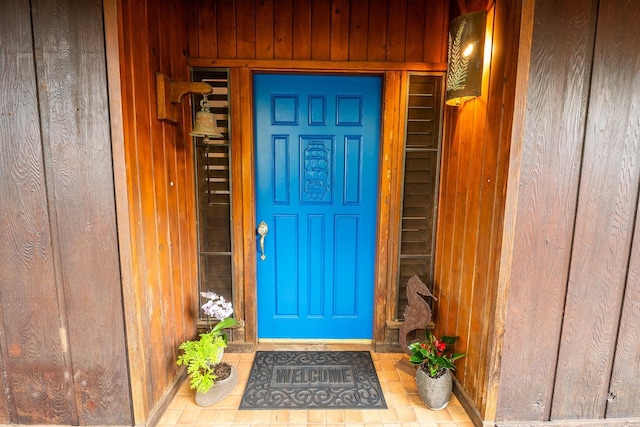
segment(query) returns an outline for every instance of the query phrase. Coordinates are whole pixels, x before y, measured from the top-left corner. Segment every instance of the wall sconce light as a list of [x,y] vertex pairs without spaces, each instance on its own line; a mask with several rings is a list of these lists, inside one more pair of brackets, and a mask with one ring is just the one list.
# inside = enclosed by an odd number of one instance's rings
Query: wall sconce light
[[445,102],[447,105],[458,106],[471,99],[481,95],[486,24],[487,11],[480,11],[462,15],[450,22],[448,42],[448,68],[446,86],[446,98]]

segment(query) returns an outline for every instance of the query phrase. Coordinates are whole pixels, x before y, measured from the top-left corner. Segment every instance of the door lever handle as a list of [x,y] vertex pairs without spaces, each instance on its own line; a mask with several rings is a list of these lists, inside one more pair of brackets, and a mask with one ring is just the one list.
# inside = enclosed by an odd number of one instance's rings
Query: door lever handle
[[257,230],[258,235],[260,235],[260,244],[261,254],[260,259],[264,261],[266,258],[264,247],[264,243],[265,237],[268,232],[268,228],[267,224],[263,221],[258,225]]

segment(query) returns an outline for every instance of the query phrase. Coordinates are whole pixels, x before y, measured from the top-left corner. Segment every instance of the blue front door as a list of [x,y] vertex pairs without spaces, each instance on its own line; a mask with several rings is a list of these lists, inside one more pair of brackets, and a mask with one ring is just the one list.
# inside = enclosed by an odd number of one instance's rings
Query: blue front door
[[256,193],[256,221],[267,226],[268,231],[262,240],[256,235],[257,264],[258,338],[329,339],[371,339],[373,328],[374,261],[376,240],[376,218],[380,132],[381,78],[369,76],[332,76],[255,74],[254,80]]

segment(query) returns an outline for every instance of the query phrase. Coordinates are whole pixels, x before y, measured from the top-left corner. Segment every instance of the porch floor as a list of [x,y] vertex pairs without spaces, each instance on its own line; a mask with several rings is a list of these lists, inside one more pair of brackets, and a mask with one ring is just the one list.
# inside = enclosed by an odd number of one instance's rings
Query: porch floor
[[[226,353],[223,357],[224,361],[237,367],[239,378],[239,383],[231,394],[218,404],[205,408],[200,407],[195,404],[193,391],[189,389],[188,381],[184,382],[178,392],[158,423],[159,427],[202,425],[229,426],[240,427],[244,426],[277,427],[312,426],[379,427],[473,427],[472,423],[457,399],[453,395],[447,408],[439,411],[431,411],[425,407],[417,393],[414,377],[401,367],[408,366],[408,356],[400,353],[371,353],[387,404],[387,410],[237,410],[253,363],[254,353]],[[354,345],[350,346],[314,345],[313,350],[370,350],[370,346]],[[259,345],[258,350],[280,350],[284,349],[299,350],[310,349],[309,346],[286,346],[271,344]],[[397,363],[404,358],[405,362]]]

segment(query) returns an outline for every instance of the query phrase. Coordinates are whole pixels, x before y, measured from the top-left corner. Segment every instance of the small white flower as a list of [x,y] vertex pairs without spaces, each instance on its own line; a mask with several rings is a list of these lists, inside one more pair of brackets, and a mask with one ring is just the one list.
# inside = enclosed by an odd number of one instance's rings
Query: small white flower
[[209,300],[203,304],[201,308],[206,315],[215,319],[222,320],[229,317],[233,314],[233,310],[231,302],[227,302],[223,297],[212,292],[202,292],[201,295],[204,299],[205,298]]

